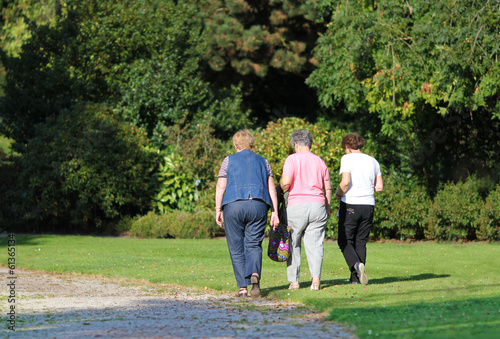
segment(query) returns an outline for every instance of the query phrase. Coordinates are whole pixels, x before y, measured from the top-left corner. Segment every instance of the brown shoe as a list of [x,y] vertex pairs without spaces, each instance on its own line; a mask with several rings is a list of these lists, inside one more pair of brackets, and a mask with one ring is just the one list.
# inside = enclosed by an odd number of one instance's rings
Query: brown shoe
[[261,295],[260,282],[260,278],[258,274],[257,273],[253,273],[251,277],[252,288],[250,292],[251,297],[255,298],[259,298]]
[[289,290],[298,290],[300,288],[300,284],[298,282],[292,283],[294,282],[290,283],[289,288]]

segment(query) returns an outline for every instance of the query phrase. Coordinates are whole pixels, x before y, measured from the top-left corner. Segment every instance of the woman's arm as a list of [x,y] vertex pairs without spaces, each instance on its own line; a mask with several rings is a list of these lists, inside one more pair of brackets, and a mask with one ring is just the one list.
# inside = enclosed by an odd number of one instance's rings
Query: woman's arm
[[324,193],[326,201],[325,205],[327,210],[328,216],[329,218],[330,216],[330,210],[332,195],[332,190],[331,183],[329,179],[326,180],[325,179],[323,185],[324,189]]
[[271,225],[274,229],[279,225],[278,206],[278,200],[277,193],[273,177],[269,175],[268,180],[268,189],[272,205],[271,216]]
[[227,178],[219,177],[217,182],[216,189],[215,203],[216,209],[216,222],[222,229],[223,217],[221,208],[224,194],[227,184]]
[[384,187],[383,183],[382,176],[377,176],[375,180],[374,187],[375,192],[379,192],[383,191]]
[[284,193],[288,191],[290,188],[292,181],[292,177],[286,176],[282,176],[281,180],[280,185]]
[[351,181],[351,176],[350,172],[344,172],[341,174],[342,178],[338,188],[336,192],[336,196],[339,203],[341,201],[341,197],[346,194],[347,191]]

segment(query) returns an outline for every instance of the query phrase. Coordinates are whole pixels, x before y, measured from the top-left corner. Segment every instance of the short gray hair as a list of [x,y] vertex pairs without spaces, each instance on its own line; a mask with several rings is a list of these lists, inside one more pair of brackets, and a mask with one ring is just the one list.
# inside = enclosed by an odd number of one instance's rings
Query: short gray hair
[[294,132],[291,137],[291,144],[293,148],[296,142],[299,146],[307,146],[311,148],[313,142],[313,138],[311,133],[305,129],[301,129]]

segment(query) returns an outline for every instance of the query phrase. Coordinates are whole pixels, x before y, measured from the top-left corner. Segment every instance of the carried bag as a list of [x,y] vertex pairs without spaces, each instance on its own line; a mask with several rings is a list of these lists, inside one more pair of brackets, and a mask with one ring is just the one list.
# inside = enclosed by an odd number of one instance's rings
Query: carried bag
[[290,226],[287,226],[287,217],[286,212],[288,192],[284,193],[281,189],[279,183],[276,187],[278,196],[279,216],[280,222],[274,231],[271,227],[271,230],[269,236],[268,255],[271,260],[279,262],[283,262],[287,261],[290,255],[290,249],[289,245],[290,237]]
[[290,235],[290,227],[285,225],[281,221],[274,231],[271,229],[269,236],[268,255],[271,260],[279,262],[284,262],[288,260],[290,253],[289,243]]

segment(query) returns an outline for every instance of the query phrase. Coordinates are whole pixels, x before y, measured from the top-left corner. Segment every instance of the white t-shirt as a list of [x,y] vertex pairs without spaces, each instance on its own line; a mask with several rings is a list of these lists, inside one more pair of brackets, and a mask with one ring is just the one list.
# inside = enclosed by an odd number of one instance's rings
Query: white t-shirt
[[349,172],[351,177],[351,181],[345,194],[341,200],[347,204],[358,205],[375,205],[374,191],[374,186],[376,177],[381,175],[380,165],[376,159],[364,153],[351,153],[343,156],[341,160],[340,175],[345,172]]

